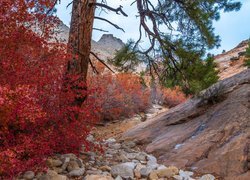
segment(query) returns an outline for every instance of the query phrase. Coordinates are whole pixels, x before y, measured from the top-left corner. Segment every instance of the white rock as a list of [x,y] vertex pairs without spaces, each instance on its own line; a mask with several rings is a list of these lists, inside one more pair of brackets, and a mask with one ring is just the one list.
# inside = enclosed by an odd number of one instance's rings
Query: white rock
[[116,177],[117,176],[121,176],[123,178],[134,178],[134,169],[136,165],[135,163],[131,162],[126,162],[128,163],[124,163],[116,165],[111,167],[111,172],[112,176]]
[[145,168],[141,168],[140,173],[142,177],[148,177],[149,175],[152,171],[152,169],[148,167],[143,167]]
[[109,144],[114,143],[117,141],[113,138],[110,138],[106,140],[105,143]]
[[109,176],[101,175],[88,175],[83,179],[86,180],[113,180],[113,178]]
[[68,157],[66,157],[63,164],[61,168],[64,170],[66,169],[70,161],[70,158]]
[[135,159],[137,154],[138,153],[128,153],[127,152],[126,157],[130,159]]
[[147,155],[147,160],[151,162],[152,163],[157,163],[157,159],[152,155]]
[[205,174],[207,175],[203,175],[200,179],[199,177],[199,180],[215,180],[215,177],[214,176],[210,174]]
[[183,180],[183,179],[180,175],[176,175],[172,177],[175,179],[178,180]]
[[77,177],[82,176],[85,172],[85,168],[79,168],[81,169],[77,169],[70,172],[69,173],[68,175],[71,177]]
[[93,135],[87,135],[89,136],[85,139],[88,141],[93,143],[95,140]]
[[179,177],[180,175],[183,179],[184,180],[195,180],[191,177],[194,173],[193,172],[180,170],[179,173]]
[[164,165],[159,165],[157,168],[157,170],[160,170],[168,168]]
[[26,171],[24,175],[23,176],[24,179],[29,180],[33,179],[35,177],[35,173],[32,171]]
[[114,179],[117,180],[124,180],[119,176],[118,176]]

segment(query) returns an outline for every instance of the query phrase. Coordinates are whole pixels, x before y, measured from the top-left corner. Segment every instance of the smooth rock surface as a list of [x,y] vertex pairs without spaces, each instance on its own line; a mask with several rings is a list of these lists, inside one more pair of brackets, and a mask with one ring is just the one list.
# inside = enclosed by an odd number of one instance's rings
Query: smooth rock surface
[[123,140],[135,140],[140,144],[145,144],[147,153],[154,153],[158,155],[159,161],[168,166],[173,165],[179,168],[190,168],[200,173],[207,174],[207,173],[216,174],[223,178],[237,177],[241,177],[241,175],[246,174],[249,169],[247,161],[248,154],[250,153],[250,114],[250,68],[236,75],[218,82],[214,85],[200,93],[200,95],[189,100],[185,103],[171,109],[167,112],[161,114],[154,118],[140,124],[123,135]]

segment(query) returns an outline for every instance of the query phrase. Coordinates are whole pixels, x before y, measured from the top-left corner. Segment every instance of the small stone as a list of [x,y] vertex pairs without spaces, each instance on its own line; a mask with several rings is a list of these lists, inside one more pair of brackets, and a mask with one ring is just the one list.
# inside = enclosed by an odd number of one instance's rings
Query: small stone
[[135,159],[137,154],[138,153],[127,153],[126,156],[128,159]]
[[113,176],[108,172],[104,171],[104,173],[103,171],[101,175],[108,176],[112,177],[110,176]]
[[159,166],[157,162],[157,160],[154,156],[150,155],[147,155],[147,161],[148,159],[147,166],[154,170],[155,169]]
[[87,175],[85,178],[85,180],[113,180],[113,178],[109,176],[99,175]]
[[86,174],[93,175],[101,175],[102,173],[102,171],[100,170],[90,170],[86,171]]
[[161,165],[157,167],[157,170],[160,170],[168,168],[164,165]]
[[136,178],[140,179],[141,177],[141,175],[140,170],[146,166],[142,166],[141,164],[138,164],[135,169],[134,172]]
[[35,173],[32,171],[26,171],[23,176],[24,179],[29,180],[33,179],[35,177]]
[[[148,161],[140,161],[141,164],[145,164],[146,166],[147,162]],[[157,165],[157,164],[156,163],[156,165]]]
[[132,148],[136,147],[136,143],[133,141],[127,141],[129,142],[124,142],[122,145],[123,149],[124,147],[128,148]]
[[121,154],[116,158],[121,162],[129,162],[130,161],[125,154],[121,153],[123,154]]
[[84,165],[82,159],[79,159],[79,157],[76,161],[78,164],[80,168],[84,167]]
[[64,158],[70,158],[72,160],[76,160],[77,158],[78,157],[74,154],[70,153],[69,154],[65,154],[61,156]]
[[156,172],[154,171],[152,171],[149,176],[149,180],[158,180],[159,179]]
[[68,178],[66,176],[62,175],[58,175],[55,171],[49,170],[48,170],[47,174],[40,177],[39,180],[67,180]]
[[140,172],[141,176],[147,178],[145,177],[149,177],[147,176],[151,173],[152,169],[148,167],[145,167],[141,169]]
[[111,167],[107,166],[101,166],[99,169],[103,171],[107,171],[110,172],[111,171]]
[[49,160],[48,158],[46,162],[49,167],[58,167],[62,166],[63,162],[61,160],[57,159],[53,159],[49,158]]
[[147,155],[147,161],[150,161],[152,163],[157,163],[157,159],[152,155]]
[[176,180],[183,180],[183,176],[182,178],[180,175],[176,175],[172,177]]
[[53,170],[59,174],[61,174],[64,170],[62,168],[54,167],[53,166]]
[[118,176],[114,179],[117,180],[124,180],[119,176]]
[[119,164],[111,167],[111,172],[112,176],[116,177],[117,176],[121,176],[123,178],[134,178],[134,169],[136,165],[134,164],[136,163],[121,163],[123,164]]
[[113,154],[111,155],[117,154],[117,150],[112,149],[108,149],[106,152],[106,154]]
[[200,179],[199,177],[199,180],[215,180],[215,177],[214,176],[210,174],[205,174],[207,175],[203,175]]
[[89,136],[85,139],[88,141],[93,143],[94,141],[95,140],[93,135],[87,135]]
[[61,168],[64,170],[66,170],[67,167],[70,161],[70,158],[68,157],[66,157],[63,164]]
[[121,148],[121,144],[117,143],[113,144],[109,144],[109,147],[113,149],[117,150]]
[[145,153],[138,153],[135,158],[136,159],[140,161],[146,161],[146,157]]
[[171,166],[165,169],[158,170],[156,171],[159,178],[169,178],[173,177],[173,176],[178,174],[179,171],[178,168],[174,167],[175,166]]
[[136,160],[133,160],[131,161],[137,164],[141,162],[140,161]]
[[70,172],[69,173],[68,175],[71,177],[78,177],[82,176],[85,172],[85,168],[79,168],[81,169],[77,169]]
[[70,171],[76,170],[80,168],[78,163],[75,161],[71,161],[68,163],[67,170],[68,172],[72,172]]
[[116,140],[114,138],[110,138],[106,140],[105,143],[109,144],[116,143]]
[[187,179],[191,180],[192,179],[191,176],[193,176],[194,173],[193,172],[180,170],[179,173],[179,174],[183,179]]

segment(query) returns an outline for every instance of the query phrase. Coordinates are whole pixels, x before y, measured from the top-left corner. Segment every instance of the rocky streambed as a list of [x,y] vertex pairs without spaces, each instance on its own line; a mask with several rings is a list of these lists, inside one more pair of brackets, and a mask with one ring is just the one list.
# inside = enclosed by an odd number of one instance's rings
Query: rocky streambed
[[46,173],[35,173],[31,171],[26,172],[18,179],[24,179],[29,180],[33,179],[42,180],[63,180],[72,179],[95,180],[111,180],[136,179],[147,180],[145,179],[154,180],[160,179],[162,180],[166,179],[187,180],[197,179],[202,180],[212,180],[216,178],[213,175],[209,174],[201,176],[195,176],[193,172],[180,169],[177,167],[171,166],[167,167],[158,163],[156,157],[141,150],[134,141],[117,141],[113,138],[110,138],[101,142],[96,142],[93,136],[91,134],[87,139],[92,143],[101,144],[105,151],[102,153],[98,151],[84,152],[78,157],[76,155],[72,154],[57,155],[47,160],[48,169]]

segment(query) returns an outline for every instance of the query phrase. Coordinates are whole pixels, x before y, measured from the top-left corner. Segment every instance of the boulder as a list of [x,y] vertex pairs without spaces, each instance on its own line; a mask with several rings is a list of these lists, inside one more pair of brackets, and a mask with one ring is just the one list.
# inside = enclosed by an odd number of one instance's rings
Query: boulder
[[58,167],[62,166],[63,162],[61,160],[57,159],[55,159],[49,158],[49,160],[48,158],[46,162],[49,167]]
[[178,168],[174,167],[175,166],[171,166],[164,169],[158,170],[155,171],[159,178],[169,178],[173,177],[173,176],[178,174],[179,171]]
[[57,174],[55,171],[49,170],[48,171],[48,172],[37,179],[40,180],[68,180],[67,176]]
[[33,179],[35,177],[35,173],[32,171],[26,171],[23,176],[24,179],[29,180]]
[[215,177],[214,176],[210,174],[205,174],[207,175],[203,175],[203,176],[198,179],[200,180],[215,180]]
[[149,176],[149,180],[158,180],[159,179],[157,173],[154,171],[152,171]]
[[78,169],[70,171],[68,175],[71,177],[79,177],[83,175],[84,175],[85,171],[85,168],[82,168]]
[[115,180],[113,178],[109,176],[97,175],[88,175],[83,179],[86,180]]
[[222,178],[239,177],[249,171],[247,157],[250,152],[250,78],[250,68],[240,73],[229,78],[220,81],[202,92],[198,95],[175,107],[164,113],[162,113],[156,117],[142,123],[131,129],[123,135],[123,140],[134,140],[140,144],[146,145],[146,152],[156,154],[161,162],[166,165],[173,165],[184,169],[188,168],[204,174],[215,174]]
[[134,178],[134,169],[136,165],[135,163],[121,163],[123,164],[119,164],[111,167],[111,172],[112,176],[116,177],[117,176],[121,176],[123,178]]
[[77,162],[73,160],[74,161],[71,161],[69,162],[67,167],[67,171],[70,172],[74,170],[76,170],[80,168],[78,163]]

